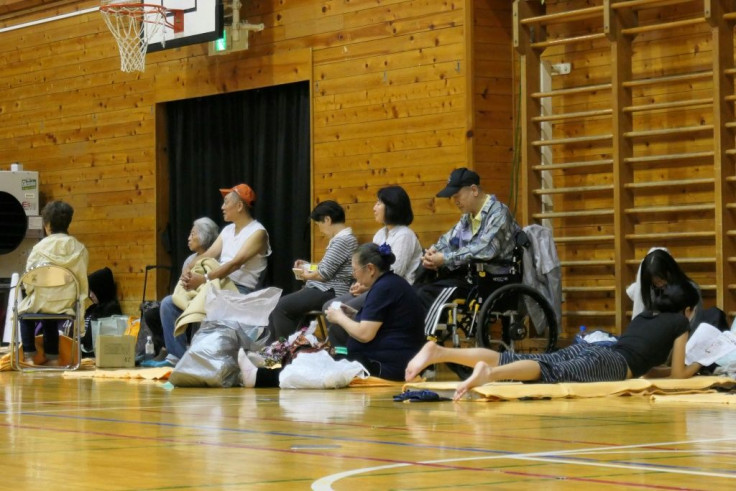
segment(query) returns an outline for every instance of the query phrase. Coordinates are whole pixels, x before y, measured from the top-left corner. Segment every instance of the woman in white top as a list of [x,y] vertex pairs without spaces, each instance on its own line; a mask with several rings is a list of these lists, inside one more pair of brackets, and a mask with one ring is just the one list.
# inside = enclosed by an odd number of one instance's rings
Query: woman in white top
[[[414,217],[409,196],[401,186],[389,186],[380,189],[377,194],[377,200],[373,208],[375,220],[384,225],[373,237],[373,243],[380,245],[385,243],[389,245],[396,259],[391,268],[394,274],[402,277],[412,284],[415,278],[415,273],[420,264],[423,252],[416,235],[409,227]],[[334,299],[356,310],[360,309],[363,305],[368,287],[356,281],[351,287],[349,292]],[[349,336],[339,325],[329,323],[328,328],[329,339],[333,346],[344,346]],[[326,311],[332,301],[325,303],[323,310]]]

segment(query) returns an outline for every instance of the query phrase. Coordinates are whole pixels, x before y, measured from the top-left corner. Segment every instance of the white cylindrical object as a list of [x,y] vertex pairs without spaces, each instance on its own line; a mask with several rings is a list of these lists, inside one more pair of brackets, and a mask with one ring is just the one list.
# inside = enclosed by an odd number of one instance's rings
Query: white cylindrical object
[[10,170],[14,172],[21,171],[23,170],[23,165],[17,162],[13,162],[15,163],[11,163],[11,167]]
[[15,304],[16,287],[19,281],[19,273],[14,273],[11,275],[10,290],[8,297],[8,302],[5,321],[5,325],[3,335],[3,343],[10,343],[11,333],[13,328],[12,324],[14,303]]

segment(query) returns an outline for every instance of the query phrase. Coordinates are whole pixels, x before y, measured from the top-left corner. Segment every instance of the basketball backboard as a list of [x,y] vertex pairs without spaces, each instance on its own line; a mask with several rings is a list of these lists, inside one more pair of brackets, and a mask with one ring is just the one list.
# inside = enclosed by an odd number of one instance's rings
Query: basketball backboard
[[[183,10],[183,31],[176,33],[171,28],[161,29],[156,32],[151,31],[147,52],[151,52],[193,44],[201,43],[215,40],[221,37],[223,32],[224,12],[222,0],[144,0],[142,3],[162,6],[170,10]],[[173,13],[169,13],[168,17],[169,23],[174,24]],[[144,22],[144,29],[150,29],[149,24]]]

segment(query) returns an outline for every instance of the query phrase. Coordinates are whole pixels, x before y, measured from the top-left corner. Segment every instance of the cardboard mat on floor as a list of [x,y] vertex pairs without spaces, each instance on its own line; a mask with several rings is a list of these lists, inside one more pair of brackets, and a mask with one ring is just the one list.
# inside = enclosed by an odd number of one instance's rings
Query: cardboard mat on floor
[[690,404],[701,404],[709,406],[720,405],[729,405],[736,408],[736,393],[709,392],[711,393],[683,394],[655,394],[651,396],[651,401],[655,403]]
[[[363,379],[357,377],[352,380],[349,385],[350,388],[384,387],[395,387],[399,388],[403,386],[407,382],[399,381],[394,381],[373,376],[368,377]],[[416,381],[421,383],[421,379],[417,377]]]
[[[736,380],[727,377],[700,376],[687,379],[632,379],[614,382],[571,383],[548,384],[504,382],[487,384],[470,390],[467,398],[482,401],[489,401],[566,398],[586,398],[641,395],[646,396],[670,394],[702,394],[715,391],[716,388],[727,389],[736,389]],[[437,393],[445,397],[451,397],[460,382],[424,382],[404,384],[403,389],[419,390],[426,389]]]
[[62,373],[63,377],[75,379],[84,378],[126,379],[159,380],[167,380],[172,371],[172,367],[159,367],[155,368],[123,369],[99,369],[88,371],[66,371]]
[[[120,379],[167,380],[172,371],[172,367],[148,368],[126,369],[95,369],[94,368],[90,371],[79,372],[75,371],[66,371],[62,373],[65,378],[95,378]],[[397,387],[398,390],[405,382],[392,381],[376,377],[368,377],[364,379],[355,378],[348,387],[355,388],[384,387]],[[421,379],[417,378],[417,382]]]

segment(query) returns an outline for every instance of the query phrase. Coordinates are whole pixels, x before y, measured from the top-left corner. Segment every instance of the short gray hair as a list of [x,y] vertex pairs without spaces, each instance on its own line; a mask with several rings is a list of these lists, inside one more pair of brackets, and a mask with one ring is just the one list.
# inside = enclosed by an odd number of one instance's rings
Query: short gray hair
[[199,240],[202,246],[206,250],[212,245],[219,235],[219,229],[216,223],[208,217],[197,218],[193,223],[193,228],[196,232]]

